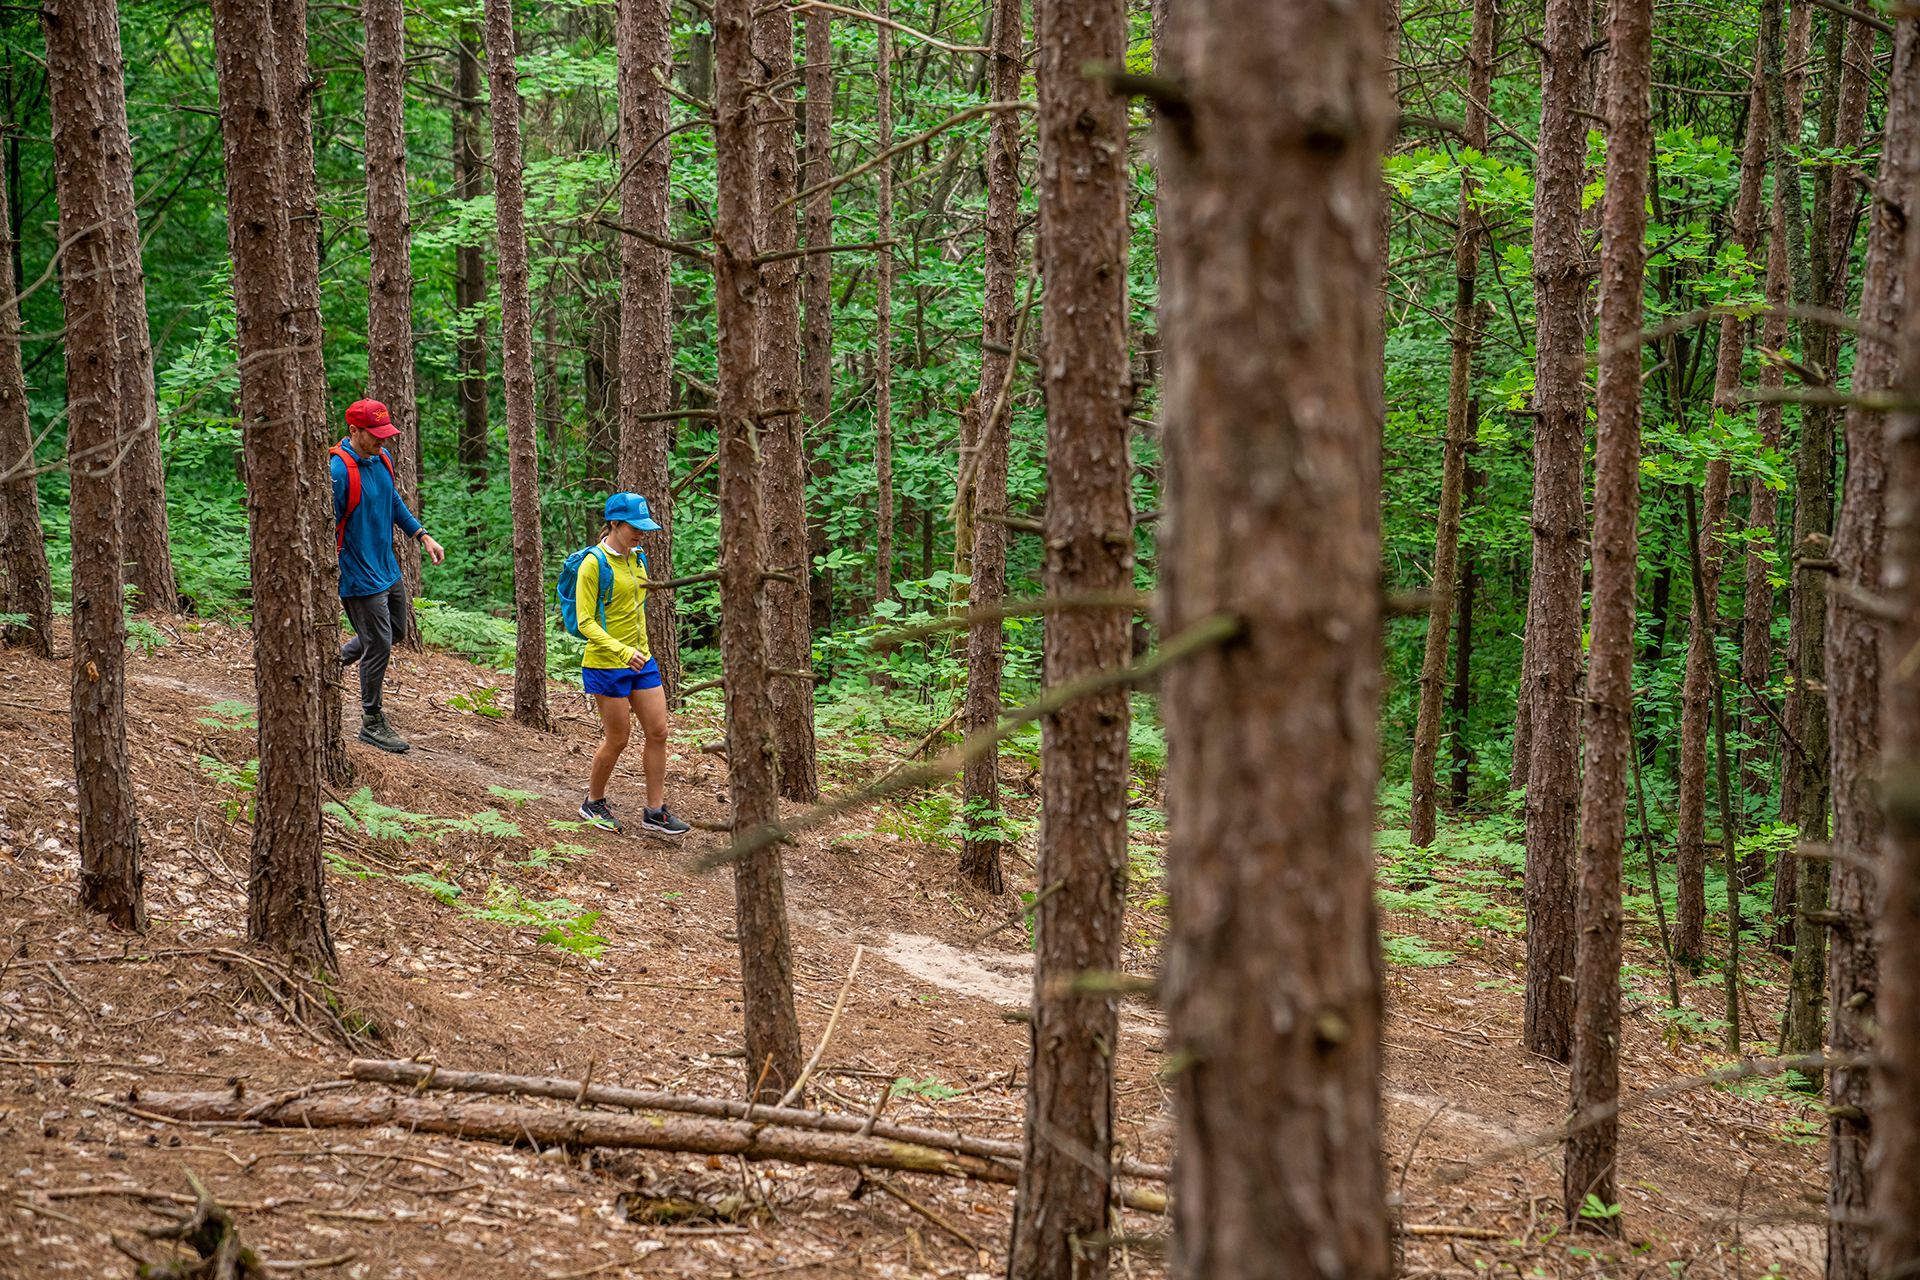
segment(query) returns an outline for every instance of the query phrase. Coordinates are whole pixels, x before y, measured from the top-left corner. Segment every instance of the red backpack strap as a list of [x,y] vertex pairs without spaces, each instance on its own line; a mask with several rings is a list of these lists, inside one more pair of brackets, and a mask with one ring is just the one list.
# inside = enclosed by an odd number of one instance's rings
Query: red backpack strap
[[391,458],[386,449],[382,448],[379,452],[379,459],[385,466],[389,472],[390,478],[394,479],[397,486],[397,478]]
[[[354,456],[341,446],[336,445],[329,452],[343,462],[348,486],[344,513],[336,523],[336,553],[344,550],[345,525],[359,505],[361,498],[361,482],[357,462]],[[382,454],[383,462],[385,458],[383,449]]]

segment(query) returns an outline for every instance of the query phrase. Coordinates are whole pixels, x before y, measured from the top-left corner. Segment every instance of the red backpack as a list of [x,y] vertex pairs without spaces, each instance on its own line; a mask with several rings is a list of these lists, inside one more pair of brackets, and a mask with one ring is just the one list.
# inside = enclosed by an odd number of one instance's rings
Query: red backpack
[[[353,453],[341,446],[337,445],[330,449],[330,455],[343,460],[348,486],[344,513],[336,523],[336,553],[344,550],[345,527],[361,501],[362,488],[357,459]],[[389,472],[390,478],[394,475],[391,459],[383,447],[377,457]]]

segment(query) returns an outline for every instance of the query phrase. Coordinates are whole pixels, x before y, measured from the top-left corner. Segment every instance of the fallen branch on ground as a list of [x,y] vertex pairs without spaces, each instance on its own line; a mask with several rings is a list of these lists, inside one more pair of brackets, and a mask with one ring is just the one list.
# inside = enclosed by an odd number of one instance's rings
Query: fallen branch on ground
[[[1010,1186],[1018,1184],[1019,1170],[994,1160],[897,1140],[769,1125],[757,1122],[660,1115],[629,1115],[579,1110],[392,1096],[372,1098],[318,1095],[290,1100],[252,1118],[262,1126],[288,1128],[396,1128],[414,1132],[516,1144],[668,1151],[859,1168],[863,1166],[967,1179]],[[223,1091],[138,1094],[141,1109],[160,1116],[189,1121],[235,1120],[250,1115],[256,1105],[253,1099]],[[1163,1193],[1137,1188],[1124,1191],[1127,1206],[1147,1212],[1165,1213],[1167,1201]]]
[[[720,1118],[745,1119],[750,1108],[748,1102],[594,1084],[581,1091],[579,1080],[442,1069],[429,1064],[405,1060],[360,1060],[352,1061],[348,1072],[355,1080],[424,1089],[550,1098],[637,1109],[652,1109]],[[929,1128],[876,1122],[870,1131],[871,1136],[1018,1164],[1022,1156],[1021,1144],[967,1136]],[[853,1134],[868,1133],[866,1117],[754,1105],[751,1112],[756,1121],[774,1125]],[[1119,1171],[1128,1178],[1146,1181],[1169,1182],[1170,1168],[1127,1159],[1119,1162]]]

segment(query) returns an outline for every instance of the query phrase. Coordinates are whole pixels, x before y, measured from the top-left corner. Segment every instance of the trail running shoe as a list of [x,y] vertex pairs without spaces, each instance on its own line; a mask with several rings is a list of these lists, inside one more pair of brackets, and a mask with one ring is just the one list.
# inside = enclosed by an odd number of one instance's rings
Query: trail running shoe
[[608,801],[603,798],[598,800],[590,799],[583,802],[578,811],[581,818],[590,824],[599,828],[617,833],[622,831],[622,826],[613,813]]
[[673,836],[679,836],[688,833],[690,829],[689,825],[677,817],[664,805],[657,809],[643,808],[642,828],[650,832]]
[[362,726],[358,735],[359,740],[388,753],[401,754],[410,750],[410,744],[393,730],[382,713],[363,714]]

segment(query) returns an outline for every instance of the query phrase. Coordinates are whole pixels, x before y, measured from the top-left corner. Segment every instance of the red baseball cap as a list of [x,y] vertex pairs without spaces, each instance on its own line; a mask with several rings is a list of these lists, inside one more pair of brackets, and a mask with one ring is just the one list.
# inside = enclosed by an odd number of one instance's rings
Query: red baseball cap
[[390,414],[386,405],[376,400],[364,399],[351,404],[346,411],[345,418],[348,426],[364,430],[377,439],[385,439],[399,434],[399,429],[392,425]]

